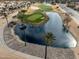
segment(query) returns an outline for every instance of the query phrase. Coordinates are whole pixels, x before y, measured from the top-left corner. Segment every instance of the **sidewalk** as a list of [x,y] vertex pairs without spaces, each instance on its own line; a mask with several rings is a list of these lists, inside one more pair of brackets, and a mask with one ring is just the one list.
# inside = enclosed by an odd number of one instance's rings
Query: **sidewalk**
[[[78,43],[79,43],[79,35],[78,37],[79,33],[79,28],[78,30],[79,23],[78,25],[79,22],[77,21],[76,23],[76,20],[79,20],[79,19],[77,19],[73,16],[70,14],[69,15],[71,19],[70,26],[69,30],[70,28],[71,33],[75,36]],[[63,9],[62,8],[61,6],[60,10],[65,13],[66,13],[68,12]],[[65,8],[65,7],[64,6],[64,8]],[[79,46],[79,45],[78,44],[78,46]]]
[[[70,14],[70,16],[72,19],[72,21],[70,23],[70,29],[69,29],[74,36],[75,36],[78,43],[76,44],[79,44],[79,29],[76,27],[79,26],[78,22],[79,23],[77,20],[79,20],[79,19],[75,18],[74,16],[67,12],[68,10],[63,9],[60,5],[60,9],[64,14],[64,12]],[[75,55],[77,59],[79,59],[79,45],[75,48],[71,48],[74,52]],[[65,8],[65,7],[64,6],[64,8]],[[73,12],[72,11],[72,13],[73,13]],[[76,15],[75,14],[75,16],[76,16]],[[77,14],[77,16],[78,16],[78,15]],[[76,21],[77,21],[77,22],[76,23]]]
[[[37,57],[26,54],[24,54],[20,52],[13,50],[7,47],[4,41],[3,34],[4,27],[7,25],[5,24],[7,24],[5,19],[0,19],[0,59],[43,59],[38,57]],[[17,13],[15,13],[10,15],[9,14],[8,21],[8,22],[12,21],[12,16],[15,14]]]
[[65,12],[71,15],[69,16],[72,16],[74,21],[79,25],[79,13],[75,10],[74,10],[71,8],[64,6],[66,5],[61,4],[60,7],[65,11],[67,11]]

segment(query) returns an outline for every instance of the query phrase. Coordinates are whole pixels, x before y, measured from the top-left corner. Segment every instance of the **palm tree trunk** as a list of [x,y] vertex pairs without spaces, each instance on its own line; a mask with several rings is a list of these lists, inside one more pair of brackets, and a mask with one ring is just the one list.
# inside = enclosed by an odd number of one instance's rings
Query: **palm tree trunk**
[[45,59],[47,59],[47,44],[45,47]]
[[25,47],[26,45],[26,36],[25,32],[26,33],[24,29],[24,34],[25,38],[24,37],[25,41]]
[[8,26],[8,21],[7,17],[5,17],[7,24]]

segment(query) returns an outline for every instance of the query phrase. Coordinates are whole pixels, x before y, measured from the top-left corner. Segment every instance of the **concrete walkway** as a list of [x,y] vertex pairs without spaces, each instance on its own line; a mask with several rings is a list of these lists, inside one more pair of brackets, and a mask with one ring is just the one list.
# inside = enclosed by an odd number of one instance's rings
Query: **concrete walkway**
[[79,13],[73,9],[68,7],[65,6],[67,5],[61,4],[60,3],[60,7],[65,11],[67,12],[65,13],[67,13],[72,16],[73,16],[75,22],[79,25]]
[[[78,12],[70,8],[65,6],[66,5],[61,4],[60,6],[60,10],[64,13],[68,13],[71,18],[72,18],[70,30],[74,36],[75,36],[78,43],[79,44],[79,31],[77,27],[78,25],[79,27],[79,16]],[[79,47],[75,47],[77,48],[72,48],[72,50],[73,50],[76,57],[76,59],[79,59]],[[78,46],[79,46],[79,45],[78,45]]]
[[[42,59],[42,58],[37,57],[26,54],[24,54],[20,52],[13,50],[7,47],[4,41],[3,32],[4,28],[7,24],[5,19],[0,18],[0,59]],[[14,13],[9,15],[8,18],[8,22],[12,21],[12,15],[13,17],[16,13],[17,15],[17,12]]]

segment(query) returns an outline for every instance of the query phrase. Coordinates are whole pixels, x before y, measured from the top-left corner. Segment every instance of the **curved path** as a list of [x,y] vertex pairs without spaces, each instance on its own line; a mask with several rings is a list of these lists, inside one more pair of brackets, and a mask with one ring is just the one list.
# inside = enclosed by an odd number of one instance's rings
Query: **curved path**
[[64,10],[67,12],[65,13],[71,14],[69,15],[73,16],[75,22],[79,25],[79,13],[73,9],[68,7],[65,6],[67,5],[61,4],[60,3],[60,7]]
[[[0,54],[0,59],[41,59],[41,58],[33,56],[26,54],[24,54],[15,50],[8,48],[6,44],[5,43],[3,34],[4,28],[7,24],[5,19],[1,18],[0,19],[0,52],[1,56]],[[17,12],[14,13],[9,15],[8,18],[8,22],[13,21],[12,19],[12,15],[13,16],[17,14]]]
[[[65,6],[64,4],[60,4],[59,7],[60,5],[60,10],[64,13],[68,13],[69,15],[72,19],[71,26],[70,30],[75,37],[77,41],[78,45],[79,46],[79,31],[77,27],[78,25],[79,27],[79,16],[78,18],[79,14],[77,11],[76,11],[70,8]],[[79,59],[79,47],[78,47],[74,48],[71,49],[73,50],[75,55],[76,55],[77,59]],[[74,15],[75,15],[75,16],[74,17]]]
[[[17,49],[17,50],[19,50],[19,51],[23,49],[24,49],[23,52],[25,52],[26,54],[25,54],[15,51],[16,50],[16,48],[15,48],[15,50],[13,50],[7,47],[6,43],[5,42],[3,38],[3,31],[6,24],[6,21],[5,20],[3,25],[2,24],[0,25],[0,54],[1,52],[4,53],[4,54],[2,54],[2,58],[1,59],[6,56],[3,56],[5,54],[5,55],[7,55],[5,59],[9,59],[10,58],[11,59],[13,57],[13,59],[40,59],[40,58],[34,56],[31,56],[31,55],[27,55],[27,53],[29,53],[30,52],[30,54],[34,53],[36,55],[36,53],[40,52],[38,56],[40,55],[43,55],[44,58],[43,52],[44,53],[44,47],[43,48],[40,48],[42,46],[34,45],[34,44],[31,44],[31,45],[29,43],[27,43],[27,47],[26,48],[25,47],[23,48],[23,45],[20,45],[21,47],[20,47],[21,49]],[[53,59],[76,59],[74,53],[71,49],[62,49],[62,48],[51,48],[51,47],[48,48],[48,56],[47,56],[47,59],[52,59],[53,58]],[[14,44],[17,45],[16,47],[18,48],[18,46],[17,43],[18,41],[16,42],[13,38],[12,43],[10,38],[10,42],[7,43],[11,43],[9,47],[11,47],[14,46]],[[9,21],[12,21],[11,15],[10,14]],[[0,21],[3,22],[3,19],[1,20]],[[30,49],[26,49],[30,47]],[[31,52],[33,50],[34,52]],[[9,32],[10,34],[12,33]],[[9,56],[11,56],[11,58]],[[28,52],[26,53],[26,52]],[[13,43],[13,44],[12,44]],[[20,44],[20,43],[19,43]],[[29,46],[30,45],[30,46]],[[15,58],[14,58],[15,57]]]
[[[21,42],[20,41],[18,41],[18,39],[16,39],[16,37],[13,37],[14,39],[10,39],[10,36],[12,36],[11,32],[10,32],[10,29],[6,28],[7,31],[5,31],[5,36],[8,38],[8,41],[5,41],[9,48],[9,47],[12,49],[25,53],[25,54],[29,54],[34,56],[41,57],[41,58],[44,58],[44,55],[46,55],[44,54],[45,52],[44,51],[45,51],[45,47],[40,45],[36,45],[36,44],[28,43],[26,44],[26,46],[24,46],[24,43]],[[63,48],[52,48],[52,47],[48,47],[48,55],[47,55],[47,59],[52,59],[53,58],[53,59],[76,59],[76,57],[75,57],[74,52],[71,49],[63,49]],[[7,40],[7,39],[4,39]],[[7,35],[7,34],[9,34]],[[9,30],[9,31],[8,31]],[[19,39],[20,40],[20,39]]]
[[[11,29],[10,29],[6,27],[5,28],[4,33],[5,41],[8,46],[9,47],[15,50],[22,52],[26,54],[29,54],[35,56],[44,58],[45,53],[44,55],[45,51],[44,53],[45,50],[45,46],[38,45],[30,43],[27,43],[26,47],[25,45],[24,47],[24,43],[17,40],[20,38],[17,39],[15,35],[14,37],[12,33],[11,34]],[[73,51],[70,49],[56,48],[48,47],[48,52],[47,59],[53,59],[51,58],[56,59],[76,59],[76,58]],[[8,41],[7,42],[7,40],[8,40]]]

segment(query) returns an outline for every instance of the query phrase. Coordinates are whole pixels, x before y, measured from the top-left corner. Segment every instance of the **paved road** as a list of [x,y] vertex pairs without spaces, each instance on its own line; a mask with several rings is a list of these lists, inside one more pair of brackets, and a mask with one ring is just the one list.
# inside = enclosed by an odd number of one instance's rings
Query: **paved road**
[[60,3],[60,7],[64,10],[69,14],[74,17],[75,22],[78,24],[79,24],[79,13],[76,11],[68,7],[65,6],[67,5],[61,4]]

